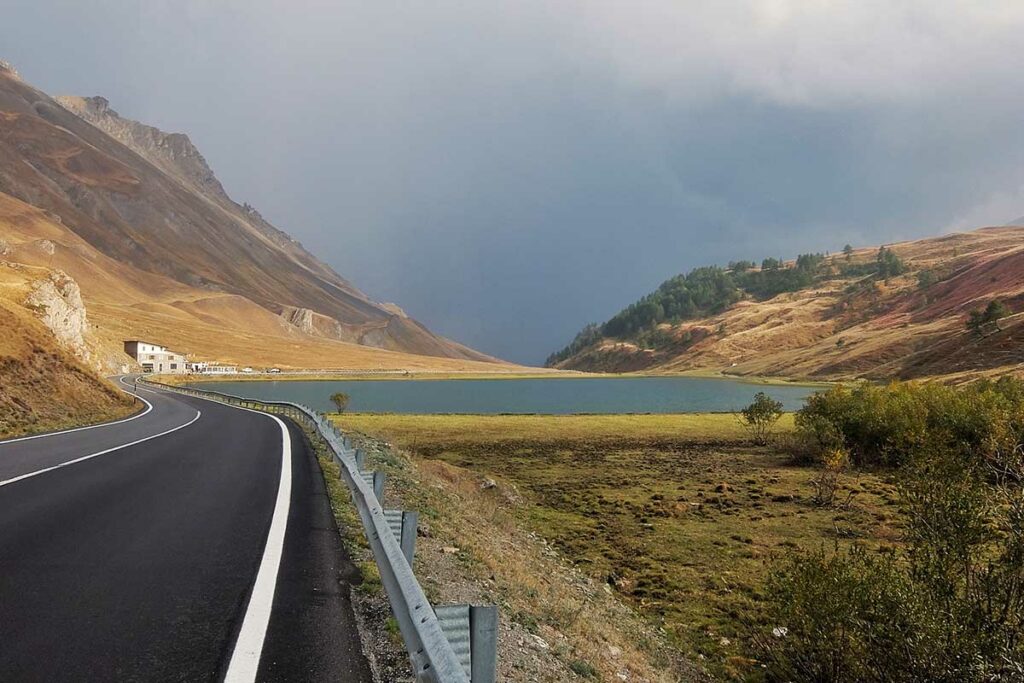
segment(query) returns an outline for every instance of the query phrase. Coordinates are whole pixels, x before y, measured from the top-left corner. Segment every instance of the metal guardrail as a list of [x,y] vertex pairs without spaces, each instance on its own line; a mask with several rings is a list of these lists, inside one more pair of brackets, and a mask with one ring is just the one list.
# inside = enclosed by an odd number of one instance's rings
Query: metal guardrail
[[244,408],[286,416],[305,428],[308,434],[322,440],[331,453],[352,495],[394,615],[397,622],[418,683],[494,683],[496,674],[497,607],[457,605],[432,607],[415,577],[411,564],[416,532],[416,512],[385,511],[375,489],[383,490],[383,479],[361,471],[363,456],[325,416],[302,404],[252,399],[223,393],[165,384],[142,378],[143,382],[178,393],[217,401]]

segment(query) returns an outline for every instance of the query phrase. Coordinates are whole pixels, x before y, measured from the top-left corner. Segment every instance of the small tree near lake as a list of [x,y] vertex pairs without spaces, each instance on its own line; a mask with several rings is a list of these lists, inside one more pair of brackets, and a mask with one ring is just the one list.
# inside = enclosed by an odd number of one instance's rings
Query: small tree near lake
[[338,392],[331,395],[330,400],[335,404],[338,413],[344,413],[350,402],[350,396],[346,393],[342,392]]
[[769,442],[771,434],[776,424],[783,414],[783,404],[779,401],[773,399],[763,392],[758,392],[755,396],[753,402],[741,411],[743,423],[750,433],[755,443],[759,445],[765,445]]

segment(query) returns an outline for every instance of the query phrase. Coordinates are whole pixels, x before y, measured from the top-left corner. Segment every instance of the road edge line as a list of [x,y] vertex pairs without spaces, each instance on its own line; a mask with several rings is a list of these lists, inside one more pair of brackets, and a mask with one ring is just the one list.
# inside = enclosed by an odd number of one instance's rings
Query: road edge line
[[[129,422],[142,417],[153,410],[152,404],[139,395],[128,390],[117,387],[118,390],[138,398],[146,404],[147,408],[143,411],[122,419],[78,427],[57,431],[0,440],[0,447],[7,444],[61,435],[81,431],[104,427],[112,426]],[[119,377],[120,384],[128,385],[121,381],[123,376]]]
[[91,454],[70,460],[56,465],[8,479],[0,482],[1,487],[88,460],[119,450],[133,446],[172,433],[189,426],[199,420],[202,414],[198,409],[196,416],[188,422],[165,431],[136,440],[129,443],[119,445]]
[[263,646],[271,617],[279,570],[284,551],[284,544],[292,492],[292,453],[290,432],[283,420],[269,413],[232,406],[244,410],[268,416],[276,421],[282,432],[282,447],[281,470],[273,514],[258,572],[254,581],[240,630],[237,636],[224,680],[228,683],[250,683],[256,680],[262,655]]

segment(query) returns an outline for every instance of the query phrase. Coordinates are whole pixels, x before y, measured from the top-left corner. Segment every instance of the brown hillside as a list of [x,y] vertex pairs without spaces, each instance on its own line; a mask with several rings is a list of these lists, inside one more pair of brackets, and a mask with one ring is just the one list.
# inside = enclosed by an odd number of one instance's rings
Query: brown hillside
[[29,297],[33,281],[45,275],[41,270],[0,262],[0,328],[5,331],[0,339],[0,438],[94,422],[125,416],[134,409],[131,400],[107,381],[100,379],[57,342],[52,334],[36,317],[33,311],[18,303]]
[[[911,267],[906,274],[883,281],[871,277],[826,279],[805,290],[780,295],[766,301],[743,300],[717,316],[658,326],[663,333],[646,345],[635,339],[603,339],[562,362],[557,367],[584,370],[678,372],[711,371],[737,375],[825,379],[945,376],[957,378],[1024,370],[1024,237],[1024,227],[999,227],[892,245],[891,249]],[[995,298],[1004,302],[1014,314],[986,330],[983,338],[966,330],[965,323],[971,309],[982,308]],[[853,263],[873,260],[878,248],[856,250],[851,259]],[[938,281],[927,287],[919,287],[917,273],[929,269]],[[834,272],[845,257],[836,254],[824,265]]]
[[[383,349],[467,361],[494,361],[489,357],[438,336],[394,307],[375,302],[303,249],[301,245],[265,221],[252,207],[235,204],[227,195],[187,135],[171,134],[119,117],[102,98],[62,98],[63,105],[20,80],[13,72],[0,68],[0,192],[43,210],[48,219],[79,239],[74,248],[88,255],[96,280],[107,278],[109,287],[83,287],[88,300],[106,306],[117,304],[122,278],[130,291],[159,292],[158,302],[141,296],[137,307],[144,318],[176,315],[170,309],[177,308],[191,318],[215,325],[224,318],[243,322],[246,332],[292,335],[301,332],[304,342],[313,337],[353,342]],[[324,365],[347,364],[328,360],[340,355],[333,346],[313,354]],[[177,299],[166,300],[166,294],[177,287],[184,293]],[[296,328],[295,320],[315,321]],[[180,343],[173,334],[165,343]],[[0,230],[0,240],[10,237]]]
[[[461,359],[408,354],[311,335],[241,295],[191,287],[164,276],[144,272],[99,252],[47,212],[0,193],[0,263],[12,269],[22,265],[28,280],[37,281],[53,270],[68,274],[78,286],[88,312],[90,341],[95,363],[106,372],[117,372],[126,359],[121,350],[121,342],[129,337],[151,339],[200,358],[258,366],[278,366],[286,368],[317,368],[477,370],[500,370],[511,366]],[[24,303],[24,293],[11,293],[7,300],[16,306]]]

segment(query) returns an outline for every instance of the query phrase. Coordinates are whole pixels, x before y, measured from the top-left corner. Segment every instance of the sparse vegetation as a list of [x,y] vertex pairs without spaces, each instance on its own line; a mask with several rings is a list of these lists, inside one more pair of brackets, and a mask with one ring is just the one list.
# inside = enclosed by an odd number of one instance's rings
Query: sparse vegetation
[[[726,269],[715,266],[701,267],[663,282],[658,289],[622,310],[602,325],[590,324],[577,334],[570,344],[549,356],[547,366],[553,366],[577,354],[605,338],[633,339],[647,348],[651,332],[662,323],[676,324],[682,321],[709,317],[721,313],[743,299],[766,300],[787,292],[796,292],[837,276],[846,278],[870,276],[884,280],[906,273],[908,266],[890,249],[881,246],[874,260],[863,262],[852,262],[852,248],[844,249],[847,259],[841,264],[821,253],[801,253],[791,265],[775,257],[764,258],[758,270],[752,261],[731,261]],[[675,337],[667,335],[660,340],[665,347],[674,343]]]
[[990,301],[984,310],[975,309],[970,312],[967,324],[968,329],[974,332],[980,337],[985,337],[987,329],[994,327],[996,331],[1001,331],[999,321],[1012,313],[1004,303],[997,299]]
[[1024,382],[1008,377],[961,387],[897,382],[884,387],[835,388],[812,397],[796,417],[797,430],[816,448],[824,466],[818,480],[819,503],[834,501],[832,489],[847,447],[861,465],[897,467],[898,500],[905,527],[901,542],[879,556],[860,546],[795,554],[777,566],[767,587],[767,612],[772,628],[763,627],[754,637],[770,680],[875,681],[1017,681],[1024,673],[1024,459],[1022,455]]
[[57,344],[51,333],[24,307],[12,302],[22,299],[24,295],[14,288],[9,289],[0,272],[0,328],[6,331],[0,340],[0,438],[67,428],[126,417],[141,407],[130,397],[83,365]]
[[[611,588],[665,628],[685,652],[704,655],[715,674],[749,679],[850,681],[1015,680],[1024,670],[1024,381],[1005,379],[959,387],[920,383],[835,387],[811,397],[793,421],[785,414],[778,424],[822,466],[793,468],[791,456],[776,449],[743,445],[746,425],[726,415],[628,416],[346,416],[344,424],[387,436],[427,460],[441,460],[514,485],[527,503],[515,513],[519,522],[555,544],[562,554],[594,577],[603,577]],[[776,407],[755,399],[756,414],[773,415]]]
[[[749,658],[746,623],[767,627],[762,611],[765,563],[772,555],[838,543],[844,549],[855,539],[873,548],[893,544],[900,522],[894,513],[896,489],[886,475],[858,472],[845,476],[837,488],[844,498],[857,491],[852,505],[842,509],[813,505],[815,469],[792,466],[791,456],[776,448],[751,446],[744,426],[732,415],[488,416],[452,415],[348,415],[339,419],[344,427],[379,435],[422,458],[420,466],[448,473],[465,467],[517,492],[517,502],[502,507],[514,521],[554,545],[562,556],[666,630],[676,646],[691,657],[703,654],[710,669],[721,676],[757,676],[758,665]],[[573,611],[551,604],[551,614],[539,614],[538,629],[572,622]],[[781,436],[793,431],[792,415],[785,413],[776,426]],[[541,596],[557,601],[558,588],[541,587]]]

